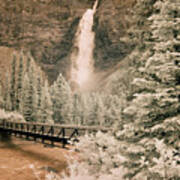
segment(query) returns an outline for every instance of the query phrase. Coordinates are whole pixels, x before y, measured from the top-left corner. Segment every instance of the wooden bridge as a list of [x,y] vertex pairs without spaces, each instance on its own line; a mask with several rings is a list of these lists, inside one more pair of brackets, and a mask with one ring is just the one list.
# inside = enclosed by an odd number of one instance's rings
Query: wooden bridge
[[54,143],[55,142],[61,142],[63,147],[71,141],[77,141],[79,136],[85,135],[87,133],[93,133],[99,131],[106,132],[110,130],[111,129],[95,126],[87,126],[67,125],[62,125],[39,123],[21,122],[17,122],[6,120],[0,120],[0,133],[5,133],[9,135],[13,135],[26,138],[28,140],[32,140],[36,141],[36,140],[40,139],[43,144],[45,141],[49,141],[53,147]]

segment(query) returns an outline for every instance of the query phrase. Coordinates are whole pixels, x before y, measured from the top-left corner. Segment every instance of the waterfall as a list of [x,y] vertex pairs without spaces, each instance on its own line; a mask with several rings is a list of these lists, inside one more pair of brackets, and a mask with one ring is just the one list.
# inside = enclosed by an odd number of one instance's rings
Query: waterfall
[[75,36],[75,40],[72,54],[71,55],[71,71],[70,78],[71,82],[75,84],[76,88],[78,87],[79,89],[83,91],[83,90],[87,89],[88,83],[89,85],[91,81],[93,76],[93,65],[94,61],[93,59],[94,39],[94,32],[92,31],[94,15],[96,11],[98,0],[96,0],[96,1],[92,9],[87,9],[86,11],[83,15],[81,19]]

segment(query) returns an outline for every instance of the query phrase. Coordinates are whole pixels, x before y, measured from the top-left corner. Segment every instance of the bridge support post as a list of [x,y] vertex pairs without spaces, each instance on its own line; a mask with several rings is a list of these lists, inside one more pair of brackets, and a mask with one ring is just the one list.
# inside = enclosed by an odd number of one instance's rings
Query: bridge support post
[[5,142],[10,142],[11,140],[11,134],[6,131],[2,131],[1,133],[0,131],[0,141]]
[[36,136],[34,136],[34,141],[36,141]]
[[27,133],[26,138],[26,140],[29,140],[29,135]]
[[62,148],[66,148],[65,147],[67,143],[67,140],[64,138],[62,141]]
[[20,132],[19,137],[22,138],[22,134]]
[[17,132],[14,132],[15,137],[17,137]]
[[51,140],[51,146],[54,147],[54,141]]

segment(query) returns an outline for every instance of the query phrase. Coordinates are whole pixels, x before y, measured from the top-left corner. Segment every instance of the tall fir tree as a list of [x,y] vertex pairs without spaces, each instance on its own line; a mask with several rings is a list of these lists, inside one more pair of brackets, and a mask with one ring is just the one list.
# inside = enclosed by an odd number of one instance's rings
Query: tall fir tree
[[122,123],[122,114],[121,116],[122,111],[122,107],[123,107],[122,103],[122,99],[117,96],[118,95],[106,95],[106,97],[102,97],[101,99],[105,101],[103,102],[104,106],[104,120],[103,124],[104,126],[113,127],[111,126],[116,125]]
[[0,107],[1,109],[4,108],[4,104],[3,93],[1,82],[0,83]]
[[31,88],[32,89],[30,86],[30,80],[27,72],[24,77],[24,83],[23,81],[24,86],[23,95],[23,115],[26,121],[30,121],[28,122],[32,121],[32,113],[33,115],[32,106],[32,96],[33,96],[32,92]]
[[72,100],[71,102],[72,93],[69,85],[62,75],[60,73],[57,79],[52,86],[51,94],[53,106],[53,118],[56,124],[57,123],[67,123],[70,121],[71,115],[71,108]]
[[10,85],[11,83],[11,88],[10,93],[11,99],[12,109],[11,109],[12,111],[16,110],[16,67],[17,61],[16,56],[14,53],[12,62],[11,67],[11,81]]
[[22,99],[23,83],[24,67],[23,53],[22,55],[21,53],[19,61],[19,66],[17,74],[17,91],[16,95],[17,93],[16,98],[16,109],[17,111],[21,111],[22,107],[20,107],[22,103],[21,104]]
[[36,107],[34,111],[34,115],[37,121],[43,121],[43,117],[42,116],[43,112],[44,108],[43,110],[43,105],[41,104],[43,104],[42,100],[43,102],[42,98],[43,94],[43,89],[44,85],[43,84],[42,75],[40,69],[37,70],[36,79],[37,77],[36,82],[36,102],[35,100]]
[[90,106],[89,117],[87,123],[89,125],[102,125],[104,121],[104,113],[105,113],[102,100],[101,97],[101,95],[97,93],[91,93],[89,97],[90,98],[92,99],[90,101],[91,105],[92,106],[88,105]]
[[41,99],[42,103],[41,108],[42,108],[41,115],[41,122],[46,123],[52,124],[53,123],[52,114],[53,116],[52,105],[53,105],[51,99],[51,97],[49,91],[49,86],[47,81],[46,79],[44,86],[42,90],[42,101]]
[[73,102],[72,117],[72,123],[74,124],[81,125],[85,123],[85,119],[88,117],[85,117],[85,105],[83,100],[83,96],[80,94],[74,94],[73,97]]
[[4,109],[8,111],[11,111],[12,109],[12,105],[10,93],[11,93],[11,87],[9,73],[7,70],[5,77],[5,81],[4,92]]
[[37,98],[36,83],[34,75],[35,71],[35,67],[33,62],[31,59],[30,64],[29,70],[25,75],[25,76],[23,84],[24,88],[23,99],[24,106],[23,104],[23,112],[24,116],[27,121],[36,121],[35,115],[35,111],[37,106]]

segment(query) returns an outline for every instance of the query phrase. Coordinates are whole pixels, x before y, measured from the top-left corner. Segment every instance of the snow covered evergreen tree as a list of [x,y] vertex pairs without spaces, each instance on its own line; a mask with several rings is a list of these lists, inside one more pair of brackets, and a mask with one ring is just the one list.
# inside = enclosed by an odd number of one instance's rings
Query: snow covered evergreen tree
[[11,74],[11,88],[10,93],[12,106],[12,110],[13,112],[16,108],[16,98],[15,100],[16,96],[16,67],[17,61],[16,56],[14,53],[12,63],[11,67],[12,65]]
[[23,87],[24,85],[23,94],[23,115],[27,122],[28,121],[32,121],[32,116],[33,112],[32,108],[33,110],[32,103],[33,105],[32,98],[32,87],[30,87],[30,80],[28,74],[26,73],[24,77]]
[[11,111],[12,109],[12,105],[10,93],[10,87],[11,89],[10,80],[9,74],[10,73],[6,72],[4,89],[4,94],[3,92],[4,96],[3,94],[4,100],[4,109],[7,111]]
[[36,82],[35,80],[36,84],[36,92],[34,100],[35,100],[35,107],[36,107],[33,114],[34,114],[35,119],[38,121],[43,122],[43,110],[44,112],[43,105],[43,88],[44,86],[42,78],[41,70],[38,67],[36,74]]
[[72,103],[73,101],[72,116],[72,124],[80,125],[83,124],[85,118],[83,112],[83,110],[84,106],[83,108],[82,98],[80,94],[75,94],[73,95],[73,99]]
[[72,95],[71,90],[69,85],[62,75],[60,73],[57,79],[54,83],[51,88],[51,94],[53,106],[53,118],[55,123],[62,123],[62,124],[66,123],[71,122],[72,114],[71,112],[72,108],[71,109],[72,101],[71,102]]
[[41,101],[42,103],[42,85],[43,87],[42,80],[42,76],[38,71],[37,76],[37,93],[38,97],[37,106],[38,109],[41,108],[41,103],[42,105]]
[[0,108],[4,108],[4,102],[3,95],[2,86],[0,82]]
[[36,85],[35,76],[34,78],[35,68],[34,64],[31,60],[29,70],[26,74],[25,72],[25,76],[23,84],[24,88],[23,89],[23,112],[24,116],[27,121],[36,121],[35,114],[37,98]]
[[89,117],[87,119],[87,125],[105,126],[107,125],[105,121],[106,121],[105,118],[106,120],[107,107],[105,107],[105,101],[103,101],[107,98],[106,97],[102,95],[104,94],[96,93],[90,93],[88,98],[89,98],[88,106],[89,112]]
[[[152,42],[144,41],[149,44],[150,42],[153,46],[149,50],[149,58],[142,60],[146,63],[138,69],[139,73],[139,77],[135,78],[132,83],[134,90],[132,93],[132,97],[133,99],[129,107],[124,111],[125,113],[129,112],[133,114],[135,120],[139,118],[141,123],[145,123],[144,125],[148,127],[157,124],[158,120],[160,124],[164,119],[175,116],[179,113],[179,103],[178,82],[179,66],[174,62],[178,61],[178,53],[174,48],[174,41],[176,45],[178,42],[177,38],[174,38],[174,28],[178,22],[175,17],[171,17],[172,12],[177,10],[178,3],[174,1],[173,3],[167,2],[169,1],[163,2],[157,1],[154,6],[154,7],[158,13],[153,14],[149,19],[151,23],[151,27],[152,35],[150,38]],[[176,20],[175,21],[175,25],[172,24],[172,19]]]
[[53,113],[52,108],[52,104],[51,97],[49,91],[49,86],[47,81],[46,79],[44,87],[42,87],[42,97],[41,104],[42,102],[41,107],[40,105],[42,111],[41,112],[41,117],[40,121],[44,123],[51,123],[49,124],[53,123],[52,117]]
[[122,113],[123,102],[122,99],[115,95],[108,95],[105,97],[101,97],[103,101],[104,98],[104,106],[103,110],[104,114],[104,126],[107,126],[112,127],[112,125],[116,125],[122,123],[121,121],[122,121],[121,113]]
[[16,110],[19,111],[20,111],[20,107],[22,99],[23,83],[24,68],[23,64],[24,65],[23,59],[23,55],[21,53],[19,61],[19,66],[17,74],[17,90],[15,91],[17,91],[16,95],[17,93],[16,98]]

